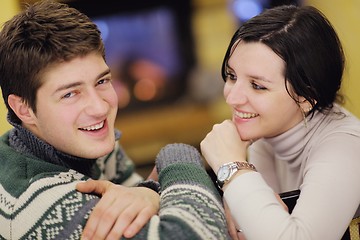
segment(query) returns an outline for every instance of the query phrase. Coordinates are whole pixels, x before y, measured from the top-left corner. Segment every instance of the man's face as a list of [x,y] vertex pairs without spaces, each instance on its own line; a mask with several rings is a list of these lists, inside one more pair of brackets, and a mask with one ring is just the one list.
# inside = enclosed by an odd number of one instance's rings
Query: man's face
[[106,64],[101,55],[91,53],[91,54],[52,66],[45,72],[42,78],[43,84],[38,90],[37,95],[37,109],[36,114],[32,113],[35,123],[25,127],[29,129],[38,137],[55,147],[56,149],[68,154],[84,158],[97,158],[105,155],[113,150],[115,141],[114,130],[114,123],[117,112],[117,96],[111,82],[111,76],[109,68]]

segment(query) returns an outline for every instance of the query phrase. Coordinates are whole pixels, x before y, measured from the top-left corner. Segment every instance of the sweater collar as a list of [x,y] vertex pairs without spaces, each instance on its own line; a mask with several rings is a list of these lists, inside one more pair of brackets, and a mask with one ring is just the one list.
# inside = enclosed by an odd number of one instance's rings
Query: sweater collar
[[318,127],[318,125],[322,120],[326,116],[322,113],[316,111],[313,117],[308,116],[306,120],[307,122],[302,121],[284,133],[272,138],[266,138],[265,141],[269,143],[273,148],[276,155],[279,160],[283,160],[296,159],[296,155],[297,156],[302,153],[306,145],[311,138],[315,131]]
[[[87,176],[92,177],[97,174],[96,168],[94,168],[94,164],[96,163],[96,159],[90,159],[82,158],[67,154],[56,149],[51,145],[47,143],[40,139],[31,132],[17,123],[11,120],[8,114],[8,120],[14,127],[9,133],[9,145],[17,151],[21,153],[28,154],[32,155],[44,161],[69,168],[77,171]],[[115,135],[116,139],[120,138],[120,132],[116,130]]]

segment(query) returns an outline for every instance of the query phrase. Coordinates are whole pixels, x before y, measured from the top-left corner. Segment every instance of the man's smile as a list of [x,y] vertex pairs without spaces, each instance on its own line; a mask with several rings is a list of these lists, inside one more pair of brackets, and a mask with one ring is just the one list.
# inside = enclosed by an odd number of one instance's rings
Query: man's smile
[[105,121],[103,121],[94,125],[89,126],[81,128],[79,128],[80,130],[93,131],[98,130],[102,128],[103,128],[104,124]]

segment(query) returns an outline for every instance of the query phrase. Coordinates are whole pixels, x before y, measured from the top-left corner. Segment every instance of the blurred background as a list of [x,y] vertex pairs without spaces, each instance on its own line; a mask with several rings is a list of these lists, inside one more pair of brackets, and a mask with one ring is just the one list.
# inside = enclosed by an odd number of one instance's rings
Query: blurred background
[[[291,3],[299,5],[312,5],[320,9],[328,17],[335,27],[343,43],[347,61],[342,92],[347,96],[345,107],[360,118],[360,94],[358,93],[360,76],[360,44],[360,1],[356,0],[238,0],[140,0],[136,1],[124,0],[104,0],[100,1],[84,0],[68,0],[64,2],[88,15],[100,28],[106,49],[106,58],[114,77],[114,86],[119,96],[119,108],[116,127],[122,131],[123,135],[120,141],[137,166],[140,173],[146,176],[152,167],[156,155],[160,148],[169,143],[182,142],[198,147],[200,142],[211,129],[213,124],[222,121],[231,115],[223,100],[222,91],[223,83],[220,73],[222,60],[231,37],[240,24],[267,8],[278,5]],[[0,4],[0,24],[9,19],[22,8],[24,2],[35,2],[35,0],[2,0]],[[6,121],[6,108],[1,100],[0,109],[0,135],[12,127]]]

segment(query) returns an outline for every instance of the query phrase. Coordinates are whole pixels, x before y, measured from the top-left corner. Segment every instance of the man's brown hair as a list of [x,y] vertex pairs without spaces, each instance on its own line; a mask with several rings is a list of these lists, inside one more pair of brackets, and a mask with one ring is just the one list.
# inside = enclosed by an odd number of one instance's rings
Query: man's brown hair
[[50,66],[57,63],[68,61],[80,56],[84,56],[92,52],[97,52],[104,57],[104,46],[101,38],[99,29],[87,16],[75,9],[70,7],[65,4],[52,1],[42,1],[31,5],[27,5],[25,10],[15,16],[5,23],[0,33],[0,84],[4,100],[9,112],[9,116],[12,121],[20,123],[20,119],[15,114],[9,106],[7,101],[9,94],[14,94],[18,96],[36,112],[36,97],[37,91],[46,80],[42,78],[42,73]]

